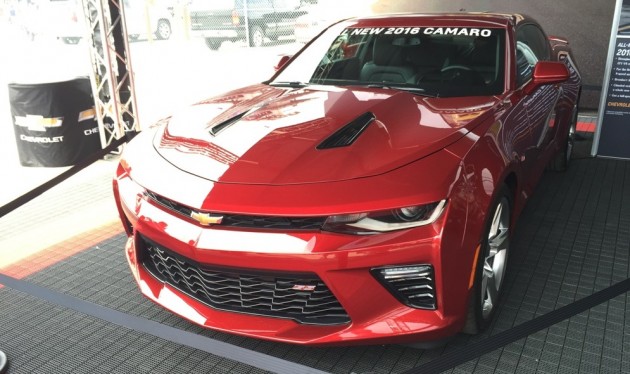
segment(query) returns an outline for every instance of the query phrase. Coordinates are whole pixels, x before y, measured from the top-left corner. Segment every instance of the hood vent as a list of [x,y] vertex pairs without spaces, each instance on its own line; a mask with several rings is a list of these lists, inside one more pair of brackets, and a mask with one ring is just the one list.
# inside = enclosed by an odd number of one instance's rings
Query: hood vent
[[332,135],[317,146],[318,150],[342,147],[351,145],[368,126],[372,122],[376,119],[375,115],[369,111],[354,120],[337,131]]
[[216,125],[211,127],[210,131],[209,131],[212,136],[215,136],[220,132],[231,125],[237,122],[247,114],[251,111],[245,111]]

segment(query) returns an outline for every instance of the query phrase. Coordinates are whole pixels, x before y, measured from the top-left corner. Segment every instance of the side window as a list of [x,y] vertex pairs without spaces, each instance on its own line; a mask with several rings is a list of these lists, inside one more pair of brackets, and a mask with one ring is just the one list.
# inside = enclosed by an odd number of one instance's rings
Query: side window
[[517,41],[516,54],[517,83],[517,86],[520,87],[530,79],[533,73],[534,67],[538,60],[536,56],[533,52],[528,45],[520,41]]
[[550,50],[548,41],[544,33],[536,26],[532,24],[526,24],[519,28],[516,35],[517,40],[516,55],[517,85],[520,86],[530,79],[535,65],[539,60],[550,60]]

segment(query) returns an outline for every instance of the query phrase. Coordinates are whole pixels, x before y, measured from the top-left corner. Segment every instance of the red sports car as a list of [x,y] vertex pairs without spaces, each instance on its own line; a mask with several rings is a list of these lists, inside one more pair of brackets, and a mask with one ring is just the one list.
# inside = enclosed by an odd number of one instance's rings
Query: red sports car
[[433,341],[464,331],[474,333],[486,328],[496,311],[507,269],[510,237],[515,221],[546,167],[565,170],[571,155],[581,81],[566,40],[547,36],[536,22],[524,15],[485,14],[397,15],[349,19],[330,26],[281,67],[271,80],[200,102],[140,133],[125,149],[113,185],[122,221],[129,237],[125,251],[133,274],[143,295],[186,319],[208,328],[265,339],[302,344],[335,344]]

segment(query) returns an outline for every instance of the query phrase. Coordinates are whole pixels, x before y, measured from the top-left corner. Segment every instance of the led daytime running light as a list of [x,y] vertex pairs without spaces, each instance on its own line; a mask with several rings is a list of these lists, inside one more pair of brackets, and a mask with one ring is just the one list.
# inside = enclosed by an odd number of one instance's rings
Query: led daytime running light
[[[405,229],[431,224],[439,218],[446,206],[447,200],[442,200],[438,202],[422,205],[400,208],[389,211],[365,213],[360,213],[331,216],[327,219],[323,227],[323,231],[327,231],[356,234],[372,234]],[[413,214],[406,214],[402,212],[405,211]]]

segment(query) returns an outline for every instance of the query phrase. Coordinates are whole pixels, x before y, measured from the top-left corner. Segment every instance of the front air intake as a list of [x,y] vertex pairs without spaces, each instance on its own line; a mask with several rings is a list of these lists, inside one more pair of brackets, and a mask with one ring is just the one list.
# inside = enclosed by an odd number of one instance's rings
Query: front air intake
[[360,135],[376,118],[374,114],[370,112],[366,112],[354,120],[337,131],[317,146],[318,150],[349,146],[360,136]]
[[210,307],[220,310],[270,317],[290,319],[302,324],[321,325],[341,325],[350,323],[350,317],[326,284],[315,273],[264,272],[248,269],[210,267],[178,254],[138,234],[139,261],[152,276]]
[[420,309],[436,309],[437,305],[435,291],[434,272],[431,265],[403,265],[405,266],[385,267],[372,269],[371,272],[383,286],[387,289],[400,301],[407,306]]

